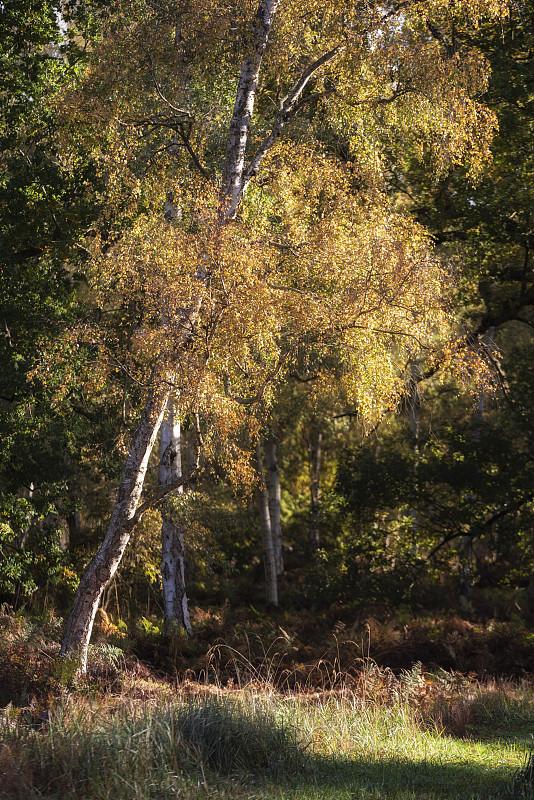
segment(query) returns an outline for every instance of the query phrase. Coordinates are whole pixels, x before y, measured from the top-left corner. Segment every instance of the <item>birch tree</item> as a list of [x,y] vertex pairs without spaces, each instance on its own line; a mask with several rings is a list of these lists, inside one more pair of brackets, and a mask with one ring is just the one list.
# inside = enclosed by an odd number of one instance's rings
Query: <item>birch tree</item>
[[277,575],[282,576],[284,569],[282,542],[281,513],[281,488],[280,471],[277,452],[277,444],[275,436],[271,429],[267,435],[264,442],[266,473],[266,485],[269,503],[269,512],[273,544],[275,562]]
[[[161,572],[165,629],[170,631],[177,626],[184,629],[188,634],[192,635],[185,581],[185,557],[184,532],[174,510],[169,495],[162,500],[161,507],[162,522],[161,533],[162,545]],[[175,493],[178,497],[183,495],[182,472],[182,448],[181,425],[175,414],[173,400],[169,399],[165,416],[160,431],[160,452],[159,483],[160,487],[177,486]]]
[[[180,416],[200,417],[233,452],[232,433],[245,422],[245,409],[261,401],[266,405],[295,362],[322,363],[333,347],[340,353],[340,377],[363,417],[372,418],[399,393],[405,363],[422,349],[432,350],[437,338],[451,336],[451,320],[443,299],[450,276],[434,256],[426,231],[390,205],[384,192],[384,154],[395,140],[416,154],[430,151],[436,168],[467,158],[475,173],[483,157],[495,120],[473,97],[486,85],[485,63],[472,51],[455,52],[428,34],[428,21],[446,28],[453,22],[449,3],[433,0],[374,5],[347,0],[279,4],[274,0],[261,0],[251,20],[246,3],[186,5],[173,9],[140,3],[110,11],[111,21],[96,44],[84,81],[60,99],[66,153],[84,132],[106,178],[108,211],[82,244],[91,252],[88,298],[92,311],[43,356],[42,375],[49,359],[68,359],[68,352],[85,347],[93,370],[89,388],[98,393],[107,382],[128,397],[130,442],[116,501],[102,547],[82,576],[63,640],[62,654],[77,658],[84,670],[93,621],[103,590],[114,575],[132,531],[144,512],[192,477],[179,475],[142,495],[152,450],[170,398]],[[498,13],[501,3],[456,2],[454,9],[475,19],[481,11]],[[173,225],[163,225],[160,212],[170,192],[182,215]],[[202,447],[210,444],[198,426],[197,471]]]
[[266,595],[267,603],[272,606],[278,606],[278,575],[276,553],[273,531],[273,522],[270,511],[270,500],[266,483],[261,443],[258,437],[256,444],[256,457],[259,485],[257,490],[262,538],[263,558],[265,571]]

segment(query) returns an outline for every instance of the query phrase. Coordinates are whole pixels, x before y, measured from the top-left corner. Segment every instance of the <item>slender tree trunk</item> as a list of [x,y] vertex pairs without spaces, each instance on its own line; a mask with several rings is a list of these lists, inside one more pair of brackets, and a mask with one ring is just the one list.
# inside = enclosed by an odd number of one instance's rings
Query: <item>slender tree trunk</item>
[[[484,422],[485,405],[486,393],[482,389],[478,395],[473,418],[473,440],[477,448],[480,443],[482,429]],[[495,333],[495,329],[492,325],[489,329],[485,337],[485,347],[490,350],[493,346]]]
[[[526,595],[527,602],[531,611],[534,610],[534,572],[531,572],[529,583],[527,588]],[[531,540],[530,544],[531,552],[531,556],[534,557],[534,532],[531,525]],[[534,363],[530,364],[534,370]],[[531,399],[534,401],[534,398]]]
[[308,537],[309,549],[311,554],[315,553],[320,545],[320,510],[321,488],[320,484],[321,476],[323,445],[323,434],[322,429],[318,428],[313,431],[311,439],[309,443],[310,463],[310,521]]
[[[16,537],[16,546],[18,550],[24,550],[31,530],[31,513],[28,516],[28,523]],[[31,481],[29,487],[22,489],[21,493],[22,497],[31,501],[33,499],[34,487],[33,481],[32,483]]]
[[269,511],[271,530],[276,568],[277,576],[283,575],[284,569],[282,546],[281,513],[281,493],[280,472],[278,463],[276,441],[271,431],[264,441],[266,476],[266,485],[268,497]]
[[82,671],[86,670],[88,648],[95,616],[103,592],[115,573],[130,538],[133,527],[132,523],[140,498],[148,463],[163,417],[169,393],[168,385],[164,383],[155,386],[148,399],[138,427],[132,441],[118,491],[117,498],[102,546],[83,574],[75,597],[62,642],[61,655],[73,656],[78,660]]
[[[183,628],[191,637],[192,633],[185,583],[185,564],[184,531],[172,509],[171,495],[168,495],[161,503],[162,525],[161,531],[162,541],[162,563],[161,570],[165,629],[169,632],[176,627]],[[163,486],[177,482],[182,476],[181,441],[181,423],[176,419],[174,405],[170,398],[161,427],[160,440],[160,454],[159,483]],[[175,494],[183,494],[183,485],[175,490]]]
[[265,478],[263,460],[260,439],[258,438],[256,446],[257,466],[260,482],[258,490],[258,501],[261,527],[266,586],[266,597],[268,605],[278,606],[278,588],[277,573],[269,507],[269,502]]
[[460,544],[460,574],[458,584],[458,596],[462,604],[467,605],[470,600],[472,584],[473,558],[473,539],[470,535],[462,537]]
[[234,219],[242,197],[246,149],[250,125],[252,117],[261,64],[279,0],[260,0],[253,25],[253,35],[248,55],[242,64],[234,108],[226,145],[226,156],[222,182],[223,209],[224,219]]
[[[413,476],[415,495],[416,499],[419,493],[418,488],[419,452],[420,420],[420,412],[421,402],[418,387],[420,376],[419,366],[416,361],[411,361],[410,389],[408,399],[409,426],[412,435],[413,445]],[[414,536],[414,550],[416,551],[418,546],[415,536],[418,532],[419,526],[419,517],[416,506],[410,510],[411,521],[411,529]]]
[[[473,538],[470,534],[461,538],[459,547],[460,567],[460,574],[458,584],[458,594],[460,601],[463,605],[467,605],[470,601],[473,577]],[[484,420],[485,406],[485,393],[482,389],[478,395],[472,422],[472,437],[475,450],[479,449]],[[490,349],[493,345],[495,332],[495,327],[490,327],[485,337],[485,346]],[[476,495],[473,495],[473,500],[476,500]]]
[[[88,646],[96,613],[103,591],[115,573],[136,521],[136,512],[140,499],[149,458],[164,414],[169,394],[168,382],[161,381],[152,388],[136,432],[133,437],[118,492],[117,499],[102,546],[82,576],[68,621],[60,653],[77,658],[81,671],[86,671]],[[250,48],[241,68],[235,105],[228,133],[221,191],[221,212],[219,216],[219,226],[225,225],[235,217],[242,197],[246,148],[253,111],[261,64],[278,4],[278,0],[260,0],[254,20]],[[179,369],[181,347],[186,347],[200,314],[202,295],[201,291],[188,310],[176,311],[182,318],[181,341],[176,342],[176,358],[173,369]],[[209,278],[209,265],[202,259],[196,276],[200,283]],[[295,102],[306,84],[301,81],[293,93]],[[276,583],[273,591],[270,587],[271,603],[277,604]],[[271,539],[270,560],[274,563]]]

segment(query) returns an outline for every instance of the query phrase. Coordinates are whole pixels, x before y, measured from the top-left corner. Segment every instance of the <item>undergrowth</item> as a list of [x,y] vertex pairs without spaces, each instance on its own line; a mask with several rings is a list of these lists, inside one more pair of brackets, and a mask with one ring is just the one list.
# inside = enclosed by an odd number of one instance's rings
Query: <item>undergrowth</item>
[[215,797],[243,800],[388,800],[448,800],[453,797],[492,800],[532,800],[534,761],[528,754],[534,722],[534,699],[531,681],[490,680],[443,669],[427,670],[419,662],[398,674],[366,657],[356,660],[350,669],[342,670],[342,658],[321,659],[291,672],[282,658],[289,645],[286,631],[264,648],[262,661],[249,648],[245,654],[223,643],[210,650],[201,681],[193,673],[188,680],[158,676],[112,641],[100,640],[91,649],[89,675],[84,679],[77,678],[68,663],[57,659],[59,622],[53,616],[40,623],[5,614],[0,617],[0,684],[3,694],[0,716],[0,797],[4,800],[172,800],[203,800]]

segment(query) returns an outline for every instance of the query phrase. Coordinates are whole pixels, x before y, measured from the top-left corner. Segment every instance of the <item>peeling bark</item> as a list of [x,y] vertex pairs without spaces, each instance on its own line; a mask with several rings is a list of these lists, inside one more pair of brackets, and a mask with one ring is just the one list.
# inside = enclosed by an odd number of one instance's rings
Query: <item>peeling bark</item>
[[253,27],[252,40],[248,55],[242,64],[234,109],[227,139],[225,166],[222,179],[223,213],[225,221],[235,217],[242,195],[246,150],[262,59],[266,48],[269,35],[278,4],[278,0],[260,0]]
[[96,613],[104,590],[114,575],[130,538],[149,460],[163,417],[169,393],[167,383],[156,387],[149,396],[137,430],[132,441],[119,488],[117,498],[102,546],[85,571],[78,587],[61,646],[61,655],[75,657],[79,662],[81,671],[86,671],[88,647]]
[[[192,633],[185,583],[185,562],[184,531],[176,517],[176,512],[172,513],[172,505],[169,494],[161,503],[162,523],[161,533],[162,541],[162,557],[161,572],[165,629],[169,632],[175,627],[183,628],[191,637]],[[162,486],[177,482],[182,476],[181,441],[181,423],[176,419],[173,401],[169,399],[165,416],[161,426],[159,482]],[[184,488],[182,484],[175,490],[175,494],[182,494]]]

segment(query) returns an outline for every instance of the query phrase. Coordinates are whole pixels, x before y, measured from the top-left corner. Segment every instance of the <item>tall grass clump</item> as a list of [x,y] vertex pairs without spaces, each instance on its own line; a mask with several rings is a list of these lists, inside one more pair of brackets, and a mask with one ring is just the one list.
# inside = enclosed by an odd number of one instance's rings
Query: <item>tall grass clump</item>
[[305,750],[295,730],[285,722],[277,720],[272,711],[261,703],[242,703],[229,698],[211,698],[173,704],[137,707],[131,703],[111,709],[107,714],[88,705],[65,705],[52,712],[45,728],[39,729],[4,719],[0,733],[1,746],[0,755],[0,797],[21,800],[37,797],[88,798],[94,800],[148,799],[179,796],[186,780],[204,781],[207,776],[238,776],[292,773],[305,767]]
[[293,726],[287,721],[276,716],[271,708],[259,701],[240,703],[227,699],[195,701],[175,710],[174,719],[182,740],[200,762],[223,776],[262,771],[286,771],[305,766],[304,754],[305,748]]
[[534,800],[534,751],[530,751],[523,768],[517,772],[513,779],[501,794],[498,800]]

